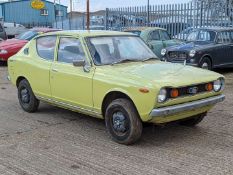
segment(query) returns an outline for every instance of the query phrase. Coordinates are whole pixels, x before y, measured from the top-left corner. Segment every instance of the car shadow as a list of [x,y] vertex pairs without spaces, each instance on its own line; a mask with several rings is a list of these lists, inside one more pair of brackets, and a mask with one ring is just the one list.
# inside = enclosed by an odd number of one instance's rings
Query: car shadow
[[[206,144],[201,142],[207,139],[211,142],[210,138],[207,134],[207,129],[200,124],[200,126],[192,127],[185,127],[180,125],[176,122],[172,123],[165,125],[161,125],[145,124],[144,126],[142,135],[140,140],[132,146],[137,148],[152,147],[165,147],[168,145],[179,145],[183,143],[187,145],[192,145],[194,140],[199,144]],[[43,104],[39,109],[39,114],[44,114],[48,117],[51,116],[55,116],[63,120],[67,120],[72,122],[72,124],[77,125],[77,128],[85,125],[85,128],[91,132],[95,133],[97,138],[103,138],[103,141],[110,142],[113,144],[120,145],[111,140],[107,133],[104,120],[103,120],[86,115],[78,113],[57,107],[52,106],[48,104]],[[99,129],[102,132],[94,132]]]
[[230,68],[218,68],[214,69],[214,71],[220,73],[221,74],[225,74],[232,73],[233,71],[233,67],[228,67]]
[[0,61],[0,66],[2,67],[6,67],[7,66],[7,62],[3,61]]

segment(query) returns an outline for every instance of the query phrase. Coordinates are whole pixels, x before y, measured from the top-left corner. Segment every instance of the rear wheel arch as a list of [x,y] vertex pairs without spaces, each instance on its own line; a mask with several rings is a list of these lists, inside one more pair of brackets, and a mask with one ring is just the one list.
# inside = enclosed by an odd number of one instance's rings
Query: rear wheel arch
[[102,110],[103,117],[105,117],[106,110],[109,104],[113,101],[117,99],[123,98],[124,99],[129,99],[127,100],[131,101],[135,108],[137,112],[138,112],[136,107],[133,101],[127,94],[120,91],[112,91],[108,93],[107,93],[104,98],[102,104],[101,110]]
[[28,81],[24,76],[19,76],[16,81],[16,86],[18,87],[20,82],[23,80],[27,80]]

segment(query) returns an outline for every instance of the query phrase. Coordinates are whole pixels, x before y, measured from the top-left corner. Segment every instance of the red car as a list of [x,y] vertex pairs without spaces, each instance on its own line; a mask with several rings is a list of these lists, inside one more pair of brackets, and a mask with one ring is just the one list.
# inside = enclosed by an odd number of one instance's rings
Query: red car
[[23,33],[19,35],[15,38],[14,39],[10,39],[0,42],[0,61],[7,61],[8,59],[9,58],[14,55],[29,41],[33,38],[39,34],[44,33],[56,31],[58,31],[57,29],[45,28],[34,28],[30,30]]

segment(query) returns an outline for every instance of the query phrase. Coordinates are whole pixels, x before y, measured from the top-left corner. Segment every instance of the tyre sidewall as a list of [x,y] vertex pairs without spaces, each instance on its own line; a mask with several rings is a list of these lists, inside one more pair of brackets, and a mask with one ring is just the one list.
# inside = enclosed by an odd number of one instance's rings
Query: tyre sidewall
[[[119,143],[128,145],[131,144],[135,143],[140,137],[142,132],[142,123],[139,117],[138,116],[136,111],[134,107],[130,101],[127,101],[128,104],[129,105],[125,104],[126,101],[121,99],[120,99],[113,101],[109,106],[106,111],[105,119],[106,127],[111,136],[113,140]],[[112,126],[113,126],[112,121],[112,117],[115,112],[117,112],[118,111],[122,111],[120,112],[124,113],[128,120],[129,124],[129,128],[124,135],[118,136],[120,135],[117,135]],[[123,102],[125,102],[121,104],[121,101]]]
[[[35,112],[35,110],[37,110],[39,103],[39,102],[36,98],[32,90],[28,81],[27,80],[23,80],[19,83],[18,90],[18,97],[20,105],[23,109],[24,111],[29,112]],[[30,97],[30,102],[27,104],[22,102],[21,95],[21,93],[20,95],[22,89],[27,89],[29,93]]]
[[208,70],[212,70],[212,67],[210,59],[206,57],[205,57],[201,60],[200,65],[200,67],[203,68],[203,64],[206,63],[207,63],[208,67]]

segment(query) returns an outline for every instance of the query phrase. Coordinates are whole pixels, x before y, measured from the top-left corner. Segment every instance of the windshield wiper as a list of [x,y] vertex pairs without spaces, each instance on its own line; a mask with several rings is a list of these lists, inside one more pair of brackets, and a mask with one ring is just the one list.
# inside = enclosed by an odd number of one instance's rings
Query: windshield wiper
[[160,58],[154,57],[149,57],[151,58],[147,58],[141,61],[143,62],[151,60],[156,60]]
[[119,64],[119,63],[132,62],[137,62],[141,60],[135,59],[121,59],[123,60],[116,61],[111,64],[112,65]]

